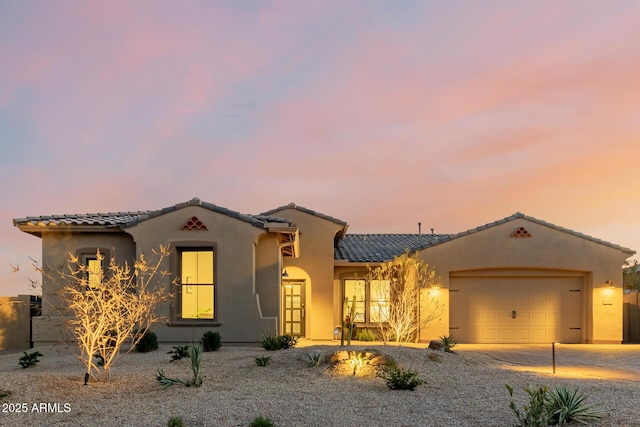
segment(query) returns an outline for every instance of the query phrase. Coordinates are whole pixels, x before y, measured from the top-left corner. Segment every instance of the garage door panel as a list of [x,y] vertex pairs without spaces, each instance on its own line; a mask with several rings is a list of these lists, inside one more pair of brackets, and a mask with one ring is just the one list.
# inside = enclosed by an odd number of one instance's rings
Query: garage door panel
[[453,291],[450,295],[450,323],[452,334],[461,342],[496,343],[574,342],[579,343],[581,339],[581,315],[583,278],[579,277],[468,277],[451,279],[450,287]]

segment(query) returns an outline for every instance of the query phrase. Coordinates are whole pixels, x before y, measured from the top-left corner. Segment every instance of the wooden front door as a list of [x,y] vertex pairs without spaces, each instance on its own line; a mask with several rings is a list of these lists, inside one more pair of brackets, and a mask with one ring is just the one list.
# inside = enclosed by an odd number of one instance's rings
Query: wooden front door
[[283,334],[299,337],[305,337],[305,281],[283,281],[282,288],[282,308],[283,330]]

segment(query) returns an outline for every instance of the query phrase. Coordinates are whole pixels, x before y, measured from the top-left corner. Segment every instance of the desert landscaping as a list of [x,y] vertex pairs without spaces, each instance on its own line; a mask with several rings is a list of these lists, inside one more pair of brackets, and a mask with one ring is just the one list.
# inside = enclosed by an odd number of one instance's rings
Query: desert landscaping
[[[525,386],[576,387],[589,395],[587,404],[597,404],[605,415],[597,425],[610,426],[632,426],[640,423],[640,389],[637,382],[583,377],[575,378],[513,370],[483,354],[467,350],[453,353],[429,350],[426,346],[360,345],[341,347],[337,345],[313,345],[268,352],[257,345],[237,347],[223,345],[219,351],[202,353],[202,374],[204,381],[201,387],[174,386],[163,388],[154,378],[160,369],[169,377],[188,379],[191,373],[187,359],[170,362],[171,345],[162,345],[154,352],[124,354],[112,369],[110,382],[91,382],[83,386],[84,366],[74,354],[78,351],[63,344],[35,349],[44,354],[35,366],[23,370],[17,362],[22,353],[7,353],[0,355],[0,391],[9,391],[9,395],[1,399],[0,426],[165,426],[171,417],[182,417],[185,426],[247,426],[258,416],[269,418],[275,426],[510,426],[517,421],[509,406],[509,397],[505,384],[513,386],[519,408],[527,401],[522,390]],[[339,350],[360,351],[371,347],[392,358],[397,364],[415,371],[425,383],[410,391],[389,389],[383,379],[364,369],[356,374],[325,362],[317,366],[309,366],[309,355],[320,350],[325,357]],[[256,357],[271,357],[266,366],[257,366]]]

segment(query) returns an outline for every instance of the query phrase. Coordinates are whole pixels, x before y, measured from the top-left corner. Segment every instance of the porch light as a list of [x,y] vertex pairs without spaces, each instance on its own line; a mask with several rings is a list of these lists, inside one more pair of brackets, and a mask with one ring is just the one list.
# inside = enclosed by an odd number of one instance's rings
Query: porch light
[[615,288],[615,285],[614,285],[612,280],[606,280],[605,283],[610,288]]
[[285,278],[289,277],[289,276],[285,268],[283,268],[282,271],[282,277]]

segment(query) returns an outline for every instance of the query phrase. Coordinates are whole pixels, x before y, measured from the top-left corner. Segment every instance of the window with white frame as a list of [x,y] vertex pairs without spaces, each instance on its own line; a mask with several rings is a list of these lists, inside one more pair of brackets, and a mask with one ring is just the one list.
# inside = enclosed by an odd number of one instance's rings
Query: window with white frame
[[345,318],[349,315],[355,296],[355,313],[353,323],[376,323],[383,322],[388,318],[390,299],[390,282],[386,280],[376,280],[368,281],[361,279],[344,279],[344,297],[348,299],[347,310],[344,314]]

